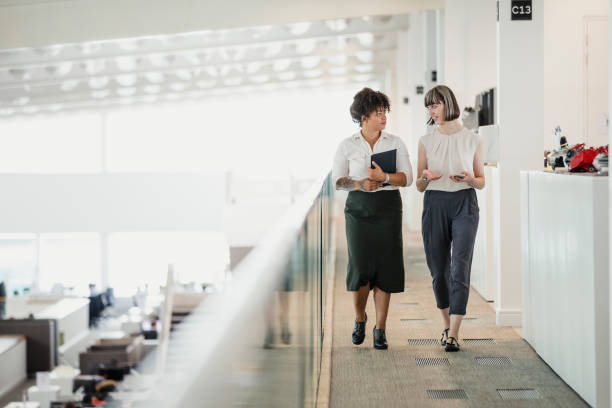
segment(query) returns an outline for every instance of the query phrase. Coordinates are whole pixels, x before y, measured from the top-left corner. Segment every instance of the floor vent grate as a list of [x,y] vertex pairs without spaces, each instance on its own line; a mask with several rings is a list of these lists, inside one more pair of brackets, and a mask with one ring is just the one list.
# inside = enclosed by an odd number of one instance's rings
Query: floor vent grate
[[415,359],[417,366],[450,366],[450,362],[448,358],[444,357],[416,357]]
[[439,340],[435,339],[408,339],[408,345],[413,346],[440,346],[440,344]]
[[497,389],[498,392],[502,400],[531,400],[540,399],[540,393],[535,389]]
[[427,394],[430,399],[468,399],[466,392],[462,389],[455,389],[453,390],[427,390]]
[[511,365],[512,363],[511,359],[507,357],[501,356],[494,356],[492,357],[475,357],[476,362],[480,365],[483,366],[504,366]]
[[418,307],[419,305],[419,303],[415,302],[400,302],[402,303],[397,303],[397,306],[401,308],[409,308]]
[[497,344],[495,340],[490,338],[483,338],[481,339],[477,338],[473,338],[471,339],[463,339],[463,342],[467,345],[493,345]]
[[401,322],[405,324],[416,323],[420,323],[427,322],[427,319],[423,318],[403,318],[405,319],[400,319]]

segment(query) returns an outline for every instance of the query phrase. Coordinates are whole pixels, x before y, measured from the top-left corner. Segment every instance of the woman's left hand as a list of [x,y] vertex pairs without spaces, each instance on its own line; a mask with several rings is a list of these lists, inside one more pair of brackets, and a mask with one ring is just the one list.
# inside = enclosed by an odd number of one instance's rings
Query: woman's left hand
[[367,169],[369,179],[381,182],[385,181],[386,177],[386,175],[384,171],[378,166],[376,162],[372,161],[372,165],[374,166],[374,169],[370,168]]
[[473,175],[469,173],[466,171],[462,171],[458,174],[461,174],[465,177],[461,178],[457,178],[456,175],[452,175],[448,177],[453,181],[458,183],[461,182],[465,182],[469,184],[471,180],[472,182],[474,179]]

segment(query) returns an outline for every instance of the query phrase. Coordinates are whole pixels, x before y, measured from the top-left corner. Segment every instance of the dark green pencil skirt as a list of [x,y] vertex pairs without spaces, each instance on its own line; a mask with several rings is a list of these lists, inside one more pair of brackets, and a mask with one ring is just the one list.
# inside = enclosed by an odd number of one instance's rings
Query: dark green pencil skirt
[[360,287],[369,284],[371,289],[375,286],[388,293],[404,292],[404,274],[402,228],[402,202],[399,190],[388,190],[371,193],[356,191],[351,191],[348,195],[344,211],[345,215],[348,252],[348,262],[346,283],[348,291],[357,291]]

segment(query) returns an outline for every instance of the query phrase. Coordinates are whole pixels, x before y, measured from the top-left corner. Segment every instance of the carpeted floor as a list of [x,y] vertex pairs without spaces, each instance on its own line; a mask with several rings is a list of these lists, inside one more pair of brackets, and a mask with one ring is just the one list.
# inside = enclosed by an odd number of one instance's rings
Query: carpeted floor
[[[582,407],[589,406],[547,366],[513,328],[496,326],[494,309],[476,291],[471,291],[467,315],[460,333],[461,352],[447,353],[433,341],[412,339],[439,339],[442,325],[439,311],[436,307],[422,245],[419,234],[405,233],[404,239],[406,275],[406,289],[404,293],[392,295],[387,327],[389,349],[383,352],[372,348],[372,334],[375,312],[371,295],[366,309],[370,320],[367,324],[365,343],[354,347],[350,337],[354,321],[351,294],[345,290],[346,244],[343,218],[337,230],[336,280],[334,292],[330,406],[334,408],[379,407]],[[512,390],[506,394],[524,399],[507,400],[500,397],[507,392],[497,390]],[[462,399],[432,399],[430,395],[436,397],[462,397]],[[421,361],[425,365],[417,365],[417,358],[435,358]],[[478,341],[469,339],[491,339]]]

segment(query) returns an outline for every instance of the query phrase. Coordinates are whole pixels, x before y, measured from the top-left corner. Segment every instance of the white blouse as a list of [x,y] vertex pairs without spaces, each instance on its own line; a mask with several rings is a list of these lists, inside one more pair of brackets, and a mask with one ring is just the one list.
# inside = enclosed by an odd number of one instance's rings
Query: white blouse
[[443,176],[439,179],[430,181],[427,186],[426,190],[436,190],[452,192],[472,188],[467,182],[455,182],[449,179],[449,176],[459,174],[463,171],[473,174],[473,165],[476,152],[480,142],[480,137],[469,130],[465,128],[458,132],[448,135],[443,134],[436,128],[433,132],[421,137],[420,141],[425,147],[427,159],[427,169],[434,171]]
[[[338,147],[335,155],[332,172],[332,179],[334,186],[339,178],[347,176],[354,180],[361,180],[367,178],[367,169],[371,162],[370,158],[372,154],[383,152],[390,150],[397,149],[396,158],[396,172],[402,172],[405,174],[408,187],[412,182],[413,178],[411,165],[408,152],[404,143],[400,138],[383,131],[372,149],[369,144],[362,135],[360,130],[350,137],[343,140]],[[398,190],[398,186],[389,185],[381,188],[375,191],[388,190]]]

